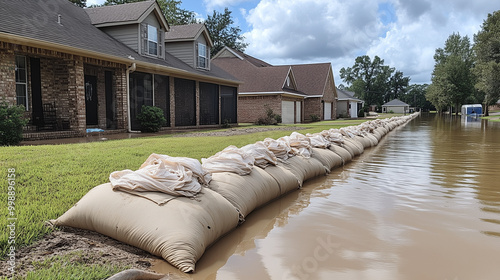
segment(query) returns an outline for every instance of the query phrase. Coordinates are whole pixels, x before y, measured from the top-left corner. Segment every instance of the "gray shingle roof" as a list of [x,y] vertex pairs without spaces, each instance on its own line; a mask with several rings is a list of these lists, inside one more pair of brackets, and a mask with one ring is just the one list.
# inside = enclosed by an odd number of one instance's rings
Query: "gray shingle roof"
[[165,38],[166,41],[173,40],[180,40],[187,39],[194,40],[204,26],[203,24],[190,24],[186,25],[182,25],[172,26],[171,27],[170,31],[166,33]]
[[398,99],[394,99],[382,105],[383,106],[409,106],[409,104],[407,104],[404,102]]
[[319,63],[317,64],[309,64],[291,65],[297,84],[298,89],[308,95],[323,95],[326,84],[329,76],[329,72],[331,68],[331,63]]
[[[136,62],[144,62],[174,68],[198,75],[229,80],[237,81],[234,77],[216,66],[209,71],[194,69],[169,53],[165,54],[165,60],[143,56],[113,38],[93,25],[86,11],[67,0],[35,1],[28,0],[0,0],[0,33],[15,35],[30,39],[38,40],[52,44],[56,47],[56,44],[102,55],[124,59],[134,57]],[[61,24],[57,23],[58,15],[61,15]],[[118,6],[112,6],[112,8],[118,8]]]
[[155,1],[144,1],[126,4],[119,5],[105,6],[85,9],[91,20],[92,24],[97,25],[106,23],[129,22],[137,21],[154,5]]
[[355,93],[350,91],[344,90],[340,90],[342,89],[336,88],[337,92],[338,100],[352,100],[362,102],[364,101],[357,98],[354,97],[354,95]]

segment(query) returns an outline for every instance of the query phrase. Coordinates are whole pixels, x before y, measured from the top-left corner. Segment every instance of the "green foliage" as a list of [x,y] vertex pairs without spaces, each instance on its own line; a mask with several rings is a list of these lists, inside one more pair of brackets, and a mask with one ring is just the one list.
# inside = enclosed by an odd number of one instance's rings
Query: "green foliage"
[[20,143],[23,138],[22,134],[23,128],[28,122],[28,120],[24,118],[24,114],[25,110],[24,106],[11,106],[4,102],[0,102],[0,146],[11,145],[16,145]]
[[141,132],[158,132],[161,128],[166,122],[164,115],[164,113],[162,109],[158,107],[142,105],[140,114],[137,115],[137,118],[140,122],[141,128]]
[[392,114],[394,114],[394,112],[395,111],[391,110],[387,113]]
[[266,108],[266,115],[265,117],[261,117],[257,120],[256,124],[259,125],[279,125],[277,124],[282,122],[282,120],[281,115],[275,114],[273,110],[267,104],[263,106]]
[[231,15],[231,11],[226,7],[223,14],[214,10],[214,11],[212,16],[208,15],[207,19],[205,20],[205,24],[209,32],[214,45],[211,51],[211,56],[213,56],[226,46],[239,51],[244,51],[248,44],[243,42],[244,38],[241,34],[241,28],[233,26],[234,22]]
[[496,103],[500,98],[500,11],[496,11],[489,15],[483,23],[482,28],[474,37],[474,49],[476,56],[476,62],[474,70],[477,80],[475,87],[478,90],[484,95],[485,115],[489,116],[489,106]]
[[86,7],[86,0],[68,0],[78,6],[83,8]]
[[321,119],[318,115],[314,114],[312,114],[311,116],[310,114],[311,122],[317,122],[321,120]]
[[355,63],[353,67],[341,68],[340,72],[340,76],[349,86],[347,89],[355,92],[355,96],[365,101],[369,105],[376,105],[380,106],[384,103],[396,98],[405,92],[409,84],[410,78],[408,77],[404,77],[402,71],[396,71],[394,68],[384,65],[384,60],[377,56],[375,56],[373,60],[367,55],[356,57]]
[[230,128],[231,126],[230,122],[228,121],[230,120],[224,119],[221,126],[223,128]]
[[438,111],[441,111],[449,105],[455,105],[455,109],[457,114],[461,105],[474,91],[474,77],[472,74],[472,69],[474,65],[474,58],[471,45],[468,36],[461,37],[459,34],[452,33],[445,42],[445,48],[437,48],[434,58],[436,62],[434,70],[432,74],[432,83],[429,87],[426,97],[435,106]]
[[361,108],[358,112],[358,117],[365,117],[365,111],[362,109]]
[[431,103],[427,100],[425,96],[427,92],[429,85],[427,84],[414,84],[409,86],[407,92],[401,96],[401,100],[406,103],[411,105],[413,107],[420,108],[425,111],[429,111],[434,108]]

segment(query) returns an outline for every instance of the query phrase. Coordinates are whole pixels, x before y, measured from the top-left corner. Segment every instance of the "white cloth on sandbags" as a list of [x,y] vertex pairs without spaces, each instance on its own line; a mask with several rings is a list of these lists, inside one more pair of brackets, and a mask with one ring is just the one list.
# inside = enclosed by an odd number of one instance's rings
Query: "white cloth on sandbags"
[[265,138],[263,142],[266,146],[278,159],[285,160],[289,158],[291,152],[291,148],[288,143],[288,142],[280,140],[276,140],[271,138]]
[[339,145],[337,146],[342,146],[344,142],[343,136],[338,129],[331,129],[329,130],[325,130],[320,133],[324,138],[332,144]]
[[232,145],[227,147],[223,150],[208,158],[202,158],[202,167],[206,170],[212,173],[223,172],[230,172],[235,173],[239,175],[249,175],[252,171],[255,160],[252,155],[235,146]]
[[243,151],[253,156],[255,160],[255,161],[254,165],[262,168],[266,168],[269,164],[274,165],[278,164],[277,163],[277,158],[274,153],[270,151],[264,143],[263,141],[259,141],[254,144],[249,144],[241,148]]
[[180,196],[193,197],[201,191],[201,186],[198,180],[193,176],[193,172],[178,162],[169,162],[157,160],[135,171],[129,170],[116,171],[111,173],[109,177],[113,190],[119,190],[129,192],[160,192],[175,196]]
[[291,149],[291,153],[295,155],[300,155],[306,158],[310,157],[312,153],[312,149],[310,139],[304,135],[297,132],[291,132],[293,133],[289,136],[285,136],[278,139],[282,141],[287,142]]
[[329,141],[319,133],[311,134],[310,135],[309,133],[305,135],[310,139],[311,146],[315,148],[320,148],[327,149],[331,144],[331,142]]

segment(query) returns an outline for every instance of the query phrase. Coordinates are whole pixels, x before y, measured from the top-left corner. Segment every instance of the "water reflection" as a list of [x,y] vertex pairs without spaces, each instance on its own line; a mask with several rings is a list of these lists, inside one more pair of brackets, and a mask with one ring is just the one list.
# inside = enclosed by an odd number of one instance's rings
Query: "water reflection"
[[497,263],[500,252],[500,178],[497,165],[500,154],[500,125],[479,121],[473,124],[458,118],[425,115],[386,136],[377,147],[368,150],[354,161],[342,168],[336,169],[328,176],[309,181],[302,190],[288,195],[251,214],[245,223],[222,239],[209,249],[198,263],[196,273],[191,275],[180,274],[168,264],[158,264],[155,269],[161,272],[170,272],[187,279],[498,279],[500,268]]

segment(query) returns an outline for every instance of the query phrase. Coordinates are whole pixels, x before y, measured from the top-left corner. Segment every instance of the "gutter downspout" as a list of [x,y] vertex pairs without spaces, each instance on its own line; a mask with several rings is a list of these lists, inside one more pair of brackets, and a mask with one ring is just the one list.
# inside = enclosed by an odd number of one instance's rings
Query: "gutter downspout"
[[131,66],[127,68],[126,73],[126,84],[127,104],[128,108],[127,109],[128,128],[128,132],[132,132],[131,125],[130,103],[130,94],[129,79],[130,73],[134,72],[136,69],[136,63],[134,62],[132,62]]

